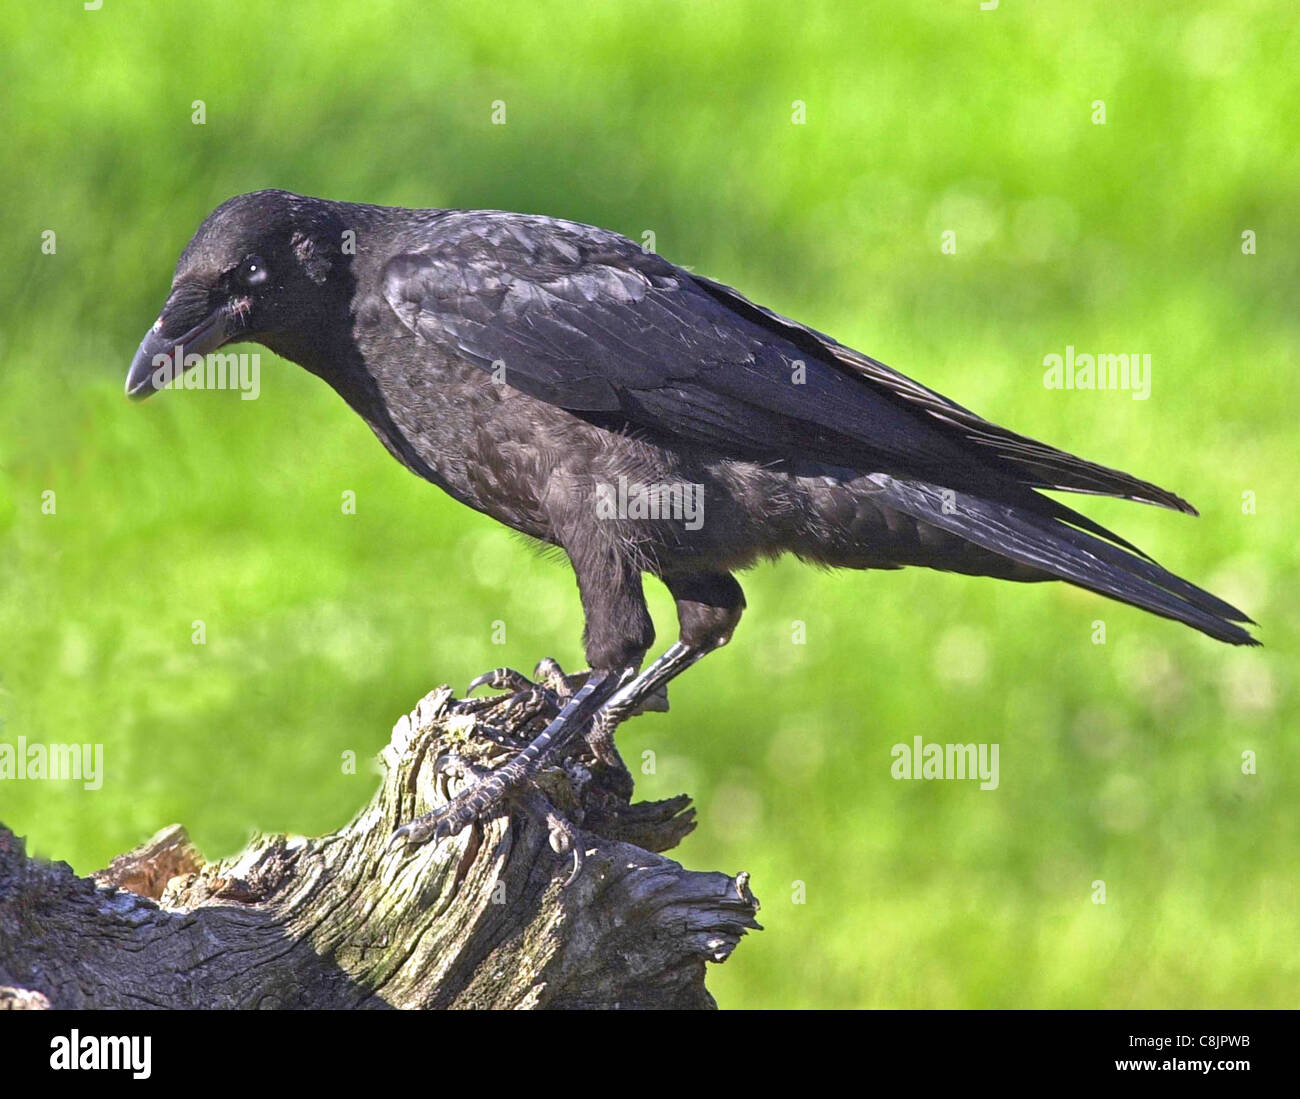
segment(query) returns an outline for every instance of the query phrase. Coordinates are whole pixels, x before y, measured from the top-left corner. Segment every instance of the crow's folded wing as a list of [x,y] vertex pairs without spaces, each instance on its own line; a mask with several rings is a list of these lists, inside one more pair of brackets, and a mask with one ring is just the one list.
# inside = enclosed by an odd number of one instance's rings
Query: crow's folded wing
[[[630,427],[709,446],[721,452],[761,460],[804,460],[925,480],[952,488],[1051,511],[1063,518],[1066,510],[1028,490],[1053,488],[1126,497],[1190,511],[1189,504],[1160,488],[1002,429],[878,362],[817,332],[753,304],[728,287],[694,275],[614,233],[556,219],[492,212],[454,212],[427,228],[386,264],[382,276],[383,295],[402,322],[422,338],[489,371],[504,367],[504,381],[531,396],[581,415],[616,419]],[[1067,520],[1098,530],[1081,516]]]

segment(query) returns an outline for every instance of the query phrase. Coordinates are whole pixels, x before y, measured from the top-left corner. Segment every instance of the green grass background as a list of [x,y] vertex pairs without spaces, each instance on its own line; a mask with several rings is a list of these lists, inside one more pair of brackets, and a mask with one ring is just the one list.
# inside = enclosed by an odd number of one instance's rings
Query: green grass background
[[[1297,1006],[1298,944],[1296,476],[1300,143],[1297,15],[1293,3],[976,3],[320,3],[105,2],[98,12],[75,3],[7,5],[0,17],[0,227],[0,739],[103,742],[108,775],[97,793],[58,783],[0,783],[0,820],[84,873],[176,820],[210,857],[234,853],[254,829],[315,833],[341,825],[371,794],[372,773],[342,774],[341,753],[376,754],[395,718],[434,685],[547,655],[581,666],[579,608],[570,573],[402,470],[337,398],[308,374],[265,353],[260,401],[219,392],[163,394],[141,407],[122,399],[125,366],[165,296],[176,255],[204,214],[232,193],[271,186],[364,202],[540,211],[657,238],[658,251],[885,360],[1003,424],[1179,490],[1202,510],[1198,520],[1118,501],[1083,501],[1084,509],[1257,617],[1265,650],[1231,650],[1182,627],[1059,585],[1025,587],[927,572],[830,574],[782,561],[744,577],[751,607],[734,643],[672,687],[673,712],[636,719],[620,735],[628,759],[657,753],[643,796],[695,795],[702,823],[676,854],[695,869],[751,870],[765,926],[709,977],[721,1005],[964,1007]],[[1001,788],[891,780],[890,746],[913,737],[1001,744]],[[1045,390],[1042,359],[1065,348],[1153,355],[1152,397]],[[653,588],[661,645],[674,634],[670,601]],[[492,101],[506,101],[507,125],[490,125]],[[358,514],[342,515],[342,491],[357,493]],[[193,620],[206,622],[207,645],[191,644]]]

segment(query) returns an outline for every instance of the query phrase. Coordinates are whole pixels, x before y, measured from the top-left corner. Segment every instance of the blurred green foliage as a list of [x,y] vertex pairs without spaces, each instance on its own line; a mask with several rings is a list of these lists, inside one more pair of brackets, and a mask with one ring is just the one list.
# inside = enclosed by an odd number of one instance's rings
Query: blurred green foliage
[[[1246,652],[1060,584],[1026,587],[926,572],[826,574],[786,561],[747,576],[750,609],[734,643],[672,687],[673,713],[639,718],[620,734],[629,761],[657,753],[642,795],[694,794],[702,823],[676,854],[690,867],[751,870],[766,926],[709,978],[723,1006],[1297,1006],[1298,957],[1296,470],[1300,36],[1294,3],[1000,3],[652,3],[170,3],[106,0],[98,12],[73,4],[7,5],[0,17],[0,176],[6,261],[0,271],[0,739],[103,742],[108,777],[95,793],[68,783],[0,783],[0,820],[84,873],[177,820],[210,857],[234,852],[254,829],[315,833],[341,825],[371,794],[371,773],[343,774],[341,753],[374,756],[396,717],[435,684],[548,655],[579,668],[581,619],[570,572],[403,471],[325,386],[267,353],[259,401],[221,392],[165,394],[137,407],[120,395],[126,364],[165,296],[176,255],[205,213],[232,193],[270,186],[381,204],[507,208],[564,216],[655,239],[659,251],[887,361],[997,421],[1181,491],[1202,509],[1199,521],[1112,500],[1082,504],[1172,567],[1251,611],[1268,648]],[[914,737],[1001,744],[1001,786],[892,780],[889,748]],[[1152,354],[1152,397],[1044,389],[1043,357],[1066,348]],[[661,643],[674,632],[670,601],[654,588]]]

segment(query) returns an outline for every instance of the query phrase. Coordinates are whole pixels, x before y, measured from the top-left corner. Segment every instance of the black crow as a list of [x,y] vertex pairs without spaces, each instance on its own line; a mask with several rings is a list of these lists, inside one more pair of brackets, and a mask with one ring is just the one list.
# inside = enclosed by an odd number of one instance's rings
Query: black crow
[[[590,675],[545,730],[517,757],[457,797],[443,812],[400,830],[414,841],[452,834],[486,812],[578,734],[611,760],[613,728],[679,673],[731,639],[746,603],[733,573],[781,553],[835,567],[887,569],[910,565],[1018,581],[1062,580],[1189,625],[1223,642],[1252,645],[1242,611],[1160,567],[1134,546],[1039,490],[1048,489],[1125,498],[1196,514],[1174,493],[999,427],[871,358],[608,231],[570,221],[507,212],[384,208],[263,190],[228,200],[205,220],[179,258],[168,299],[129,368],[127,394],[144,398],[208,352],[234,341],[254,341],[320,376],[360,415],[399,462],[467,505],[566,553],[577,575]],[[663,581],[677,603],[680,639],[641,672],[654,632],[641,585],[647,572]],[[498,687],[523,677],[494,676]]]

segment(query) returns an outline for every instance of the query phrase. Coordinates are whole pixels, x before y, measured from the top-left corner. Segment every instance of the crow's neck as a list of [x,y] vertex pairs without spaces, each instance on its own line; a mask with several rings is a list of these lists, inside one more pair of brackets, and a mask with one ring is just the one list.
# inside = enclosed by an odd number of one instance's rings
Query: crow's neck
[[332,335],[344,326],[322,324],[313,328],[307,326],[295,332],[269,333],[262,337],[263,344],[276,354],[297,364],[323,380],[341,395],[355,411],[369,419],[379,398],[377,388],[355,343],[351,338],[350,326],[346,326],[341,339]]
[[341,339],[331,340],[326,336],[327,328],[323,324],[317,332],[267,334],[262,339],[263,344],[276,354],[298,364],[330,385],[368,424],[393,455],[411,470],[459,499],[463,498],[440,474],[420,456],[394,422],[380,389],[351,335],[350,325]]
[[306,330],[291,332],[264,333],[260,342],[275,354],[291,361],[332,383],[332,376],[341,368],[339,350],[331,346],[322,327],[314,331]]

